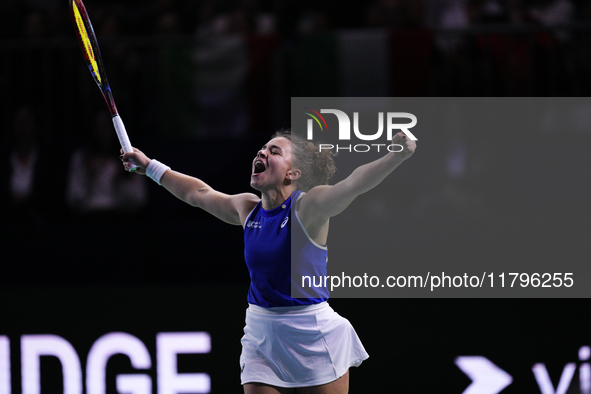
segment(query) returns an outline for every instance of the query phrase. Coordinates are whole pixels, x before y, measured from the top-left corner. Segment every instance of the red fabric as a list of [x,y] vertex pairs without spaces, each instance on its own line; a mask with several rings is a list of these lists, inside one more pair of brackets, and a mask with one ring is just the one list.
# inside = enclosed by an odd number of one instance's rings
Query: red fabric
[[434,37],[433,32],[422,28],[396,28],[389,31],[389,52],[391,75],[391,91],[393,96],[419,96],[428,95],[432,79],[433,64],[435,52]]

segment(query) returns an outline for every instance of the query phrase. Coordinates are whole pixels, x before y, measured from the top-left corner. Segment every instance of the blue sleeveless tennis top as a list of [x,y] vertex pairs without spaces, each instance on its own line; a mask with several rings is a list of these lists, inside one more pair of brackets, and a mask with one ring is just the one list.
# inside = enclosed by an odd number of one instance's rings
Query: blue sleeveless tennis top
[[[245,258],[251,279],[250,287],[247,299],[249,303],[267,308],[315,304],[328,300],[329,295],[327,286],[318,286],[327,274],[327,248],[314,243],[309,237],[297,215],[295,204],[303,192],[297,190],[281,205],[271,210],[264,210],[260,201],[247,218],[244,228]],[[293,284],[295,293],[298,298],[291,298]],[[302,288],[302,277],[309,277],[305,281]]]

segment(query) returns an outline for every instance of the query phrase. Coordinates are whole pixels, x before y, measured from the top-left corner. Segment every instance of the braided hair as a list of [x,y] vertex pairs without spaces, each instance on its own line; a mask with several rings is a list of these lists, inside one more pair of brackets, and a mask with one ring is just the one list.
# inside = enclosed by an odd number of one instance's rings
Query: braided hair
[[290,129],[285,129],[276,132],[272,138],[282,137],[287,139],[291,142],[292,162],[292,167],[299,169],[302,175],[297,179],[297,188],[305,192],[318,185],[326,185],[336,171],[334,160],[335,153],[326,150],[321,151],[317,145],[307,140],[296,134],[292,134]]

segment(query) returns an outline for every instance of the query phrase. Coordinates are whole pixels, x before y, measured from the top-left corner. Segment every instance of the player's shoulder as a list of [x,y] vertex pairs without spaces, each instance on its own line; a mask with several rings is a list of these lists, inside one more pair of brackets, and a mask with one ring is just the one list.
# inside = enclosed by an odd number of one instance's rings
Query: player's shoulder
[[252,204],[256,205],[257,203],[261,201],[260,197],[256,195],[253,193],[241,193],[233,196],[236,200],[236,201],[247,204]]
[[245,213],[247,214],[262,200],[258,196],[252,193],[242,193],[231,196],[234,202],[234,206],[238,209],[241,215]]
[[323,197],[324,193],[333,186],[327,185],[318,185],[306,192],[301,193],[298,199],[298,207],[303,203],[304,205],[313,204]]
[[312,214],[315,214],[316,210],[319,205],[319,201],[321,201],[326,190],[330,189],[332,187],[328,185],[318,185],[306,192],[301,192],[297,199],[296,208],[299,215],[306,214],[304,213],[312,212]]

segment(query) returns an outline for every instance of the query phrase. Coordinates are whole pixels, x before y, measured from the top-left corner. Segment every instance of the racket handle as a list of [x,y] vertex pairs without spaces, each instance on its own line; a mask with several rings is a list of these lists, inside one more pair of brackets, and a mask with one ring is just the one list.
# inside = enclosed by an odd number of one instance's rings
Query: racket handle
[[[131,144],[124,125],[119,115],[117,114],[112,118],[115,129],[121,146],[124,152],[128,153],[129,152],[133,152],[132,146]],[[138,169],[138,166],[130,159],[130,165],[129,172],[132,172]]]

